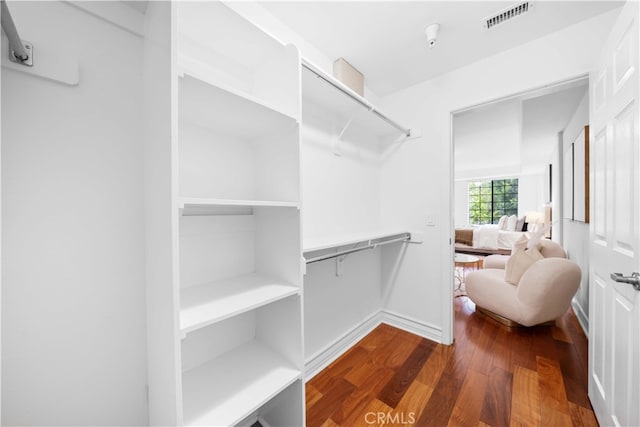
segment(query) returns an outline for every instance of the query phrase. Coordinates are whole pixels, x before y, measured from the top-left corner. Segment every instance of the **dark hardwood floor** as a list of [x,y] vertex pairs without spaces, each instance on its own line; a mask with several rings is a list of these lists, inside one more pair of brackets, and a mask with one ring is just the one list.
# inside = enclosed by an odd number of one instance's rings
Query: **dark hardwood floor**
[[441,345],[387,325],[382,324],[306,384],[307,426],[495,426],[598,426],[587,396],[587,340],[574,314],[569,311],[551,327],[508,328],[476,312],[473,302],[465,297],[455,299],[455,345],[449,346]]

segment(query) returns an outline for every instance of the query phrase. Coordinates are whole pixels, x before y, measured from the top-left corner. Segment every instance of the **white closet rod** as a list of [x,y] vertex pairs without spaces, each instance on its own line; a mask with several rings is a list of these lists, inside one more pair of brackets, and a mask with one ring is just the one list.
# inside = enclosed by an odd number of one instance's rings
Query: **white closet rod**
[[397,129],[407,137],[411,137],[411,130],[404,127],[394,121],[379,111],[372,105],[368,103],[360,97],[358,97],[346,90],[338,84],[330,79],[310,65],[303,61],[302,66],[316,75],[316,76],[340,91],[376,115],[381,119]]
[[328,259],[335,258],[344,255],[374,248],[391,243],[400,242],[408,242],[411,238],[410,234],[405,234],[404,236],[380,242],[373,243],[369,240],[368,246],[356,247],[358,248],[347,249],[340,251],[323,255],[318,256],[313,258],[307,259],[306,262],[308,264],[321,261]]
[[1,26],[8,38],[9,42],[9,46],[14,55],[20,62],[24,62],[29,59],[29,55],[22,42],[5,0],[2,0],[2,11]]

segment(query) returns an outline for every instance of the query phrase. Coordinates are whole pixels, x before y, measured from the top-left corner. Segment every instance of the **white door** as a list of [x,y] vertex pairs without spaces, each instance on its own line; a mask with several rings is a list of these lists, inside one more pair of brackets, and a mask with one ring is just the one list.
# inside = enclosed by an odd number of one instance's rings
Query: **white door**
[[640,272],[640,152],[638,114],[639,91],[638,60],[638,1],[629,1],[624,7],[605,45],[602,55],[590,77],[591,214],[590,238],[591,244],[590,305],[589,324],[589,395],[599,421],[603,425],[640,426],[640,294],[631,284],[614,281],[611,273],[621,273],[625,276],[631,276],[632,272]]

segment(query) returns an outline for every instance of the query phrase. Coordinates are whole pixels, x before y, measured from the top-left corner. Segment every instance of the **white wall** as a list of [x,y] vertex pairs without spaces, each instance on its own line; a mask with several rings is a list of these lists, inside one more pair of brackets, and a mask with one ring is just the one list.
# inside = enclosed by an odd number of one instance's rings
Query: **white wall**
[[357,327],[365,320],[377,313],[381,306],[381,281],[380,264],[381,260],[380,250],[364,251],[348,255],[343,264],[344,272],[342,276],[336,276],[336,258],[308,265],[304,283],[305,347],[305,358],[309,361],[333,344],[336,340]]
[[[9,5],[22,37],[34,43],[36,55],[55,54],[63,62],[77,58],[80,64],[80,85],[71,87],[2,68],[2,292],[2,425],[143,425],[147,424],[144,259],[144,231],[142,201],[142,61],[142,39],[63,2],[13,2]],[[132,9],[112,1],[102,7]]]
[[[580,287],[573,300],[573,307],[576,314],[584,329],[588,331],[589,311],[589,224],[584,222],[574,221],[563,218],[563,244],[567,252],[570,259],[578,263],[582,271],[582,279]],[[583,98],[574,113],[563,132],[563,153],[576,138],[585,125],[589,125],[589,98],[587,93]]]
[[522,104],[519,99],[493,104],[491,108],[477,109],[455,115],[453,119],[453,125],[455,156],[455,179],[490,179],[519,173],[521,169]]
[[348,130],[336,148],[340,155],[334,154],[334,141],[339,128],[324,114],[308,102],[303,102],[303,125],[301,134],[302,191],[304,208],[303,237],[306,239],[344,234],[351,234],[373,229],[379,224],[380,176],[380,154],[374,141],[362,134],[354,134]]
[[455,196],[454,207],[455,221],[454,226],[464,226],[469,225],[469,196],[468,198],[469,181],[462,180],[460,181],[455,181],[455,190],[454,192]]
[[525,216],[527,212],[538,212],[542,214],[544,210],[543,206],[544,202],[544,174],[527,174],[518,176],[518,216]]
[[[387,159],[382,169],[382,220],[420,226],[425,230],[424,244],[408,246],[401,269],[392,283],[382,285],[392,290],[386,307],[390,310],[403,313],[441,331],[443,342],[452,342],[452,249],[451,244],[453,227],[451,169],[452,149],[450,139],[451,119],[450,114],[455,111],[585,74],[589,71],[593,59],[618,12],[613,11],[454,71],[432,80],[411,87],[385,98],[382,106],[391,115],[409,118],[409,125],[421,128],[423,135],[421,139],[409,142]],[[436,227],[424,227],[425,217],[434,214]],[[411,169],[411,174],[402,173]]]
[[[303,102],[303,125],[301,135],[303,219],[303,239],[324,238],[331,236],[342,236],[376,229],[379,222],[380,180],[380,154],[374,142],[364,134],[347,131],[337,149],[341,155],[334,154],[334,138],[337,126],[324,114],[308,102]],[[308,265],[304,287],[304,305],[305,355],[308,361],[333,344],[339,338],[360,326],[363,321],[378,311],[381,307],[380,284],[380,251],[376,249],[348,255],[344,262],[344,275],[336,276],[336,259],[331,259]]]

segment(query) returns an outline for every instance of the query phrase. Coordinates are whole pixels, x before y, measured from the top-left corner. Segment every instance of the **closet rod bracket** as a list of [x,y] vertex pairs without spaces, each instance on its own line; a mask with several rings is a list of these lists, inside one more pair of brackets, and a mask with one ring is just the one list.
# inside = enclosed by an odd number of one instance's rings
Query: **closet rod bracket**
[[342,138],[354,119],[355,115],[349,118],[349,119],[344,125],[341,130],[334,138],[334,140],[332,146],[332,150],[334,155],[338,156],[342,155],[339,149],[339,143],[342,142]]
[[31,67],[33,66],[33,45],[29,42],[24,40],[20,40],[27,54],[25,55],[20,55],[12,48],[10,49],[9,56],[10,61],[19,64]]
[[33,66],[33,44],[21,39],[14,22],[9,9],[5,0],[1,0],[1,25],[7,37],[9,44],[9,59],[13,62],[27,66]]
[[336,263],[336,273],[335,273],[337,277],[344,275],[344,263],[346,259],[348,254],[344,254],[346,255],[342,255],[335,257]]

